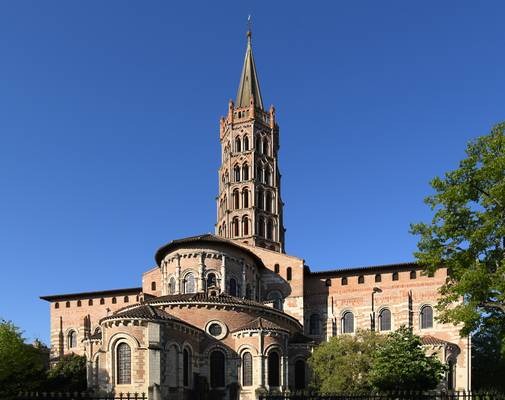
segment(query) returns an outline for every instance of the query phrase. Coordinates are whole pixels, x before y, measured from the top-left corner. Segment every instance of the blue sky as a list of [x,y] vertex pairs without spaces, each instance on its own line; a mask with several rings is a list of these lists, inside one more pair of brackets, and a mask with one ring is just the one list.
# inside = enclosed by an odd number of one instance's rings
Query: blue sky
[[468,140],[487,133],[493,124],[505,119],[505,39],[503,2],[448,1],[444,2],[367,1],[289,2],[46,1],[5,1],[0,3],[0,304],[0,315],[24,328],[27,338],[49,340],[49,306],[38,295],[139,286],[142,272],[154,266],[153,252],[171,239],[213,231],[219,159],[218,120],[226,112],[228,99],[236,94],[246,43],[246,15],[253,14],[253,44],[264,103],[276,105],[281,132],[280,166],[283,179],[287,252],[304,258],[312,270],[411,261],[417,239],[408,233],[410,223],[431,218],[423,199],[430,191],[430,179],[458,166]]

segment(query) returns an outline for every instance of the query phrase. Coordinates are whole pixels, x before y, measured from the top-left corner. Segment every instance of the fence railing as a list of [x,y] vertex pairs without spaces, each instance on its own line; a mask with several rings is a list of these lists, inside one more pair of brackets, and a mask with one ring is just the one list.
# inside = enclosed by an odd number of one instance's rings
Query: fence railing
[[101,395],[85,392],[72,392],[74,393],[66,392],[22,392],[17,396],[16,400],[33,400],[37,399],[42,400],[42,399],[65,400],[147,400],[147,395],[144,393],[129,393],[131,392]]
[[259,395],[259,400],[505,400],[505,393],[485,392],[461,391],[455,391],[453,392],[397,392],[366,394],[308,394],[304,393],[276,394]]

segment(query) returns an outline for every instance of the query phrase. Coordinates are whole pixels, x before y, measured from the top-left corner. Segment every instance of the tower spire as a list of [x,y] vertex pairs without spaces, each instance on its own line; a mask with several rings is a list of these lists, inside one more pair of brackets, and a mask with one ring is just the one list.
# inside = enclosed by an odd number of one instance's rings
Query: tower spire
[[264,111],[260,88],[255,65],[252,49],[252,35],[250,21],[250,15],[248,19],[247,46],[245,57],[235,104],[236,107],[249,107],[252,98],[256,107]]

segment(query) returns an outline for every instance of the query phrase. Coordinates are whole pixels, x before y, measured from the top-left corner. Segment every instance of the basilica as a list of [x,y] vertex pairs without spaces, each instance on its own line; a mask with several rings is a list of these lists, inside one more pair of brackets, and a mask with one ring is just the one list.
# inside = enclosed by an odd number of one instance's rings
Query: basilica
[[315,345],[335,335],[353,335],[357,329],[369,329],[386,333],[404,325],[411,327],[422,339],[427,352],[434,353],[448,366],[444,389],[470,390],[470,339],[459,336],[459,327],[437,322],[435,307],[439,288],[446,281],[447,271],[441,267],[433,275],[426,275],[414,262],[312,271],[301,257],[285,254],[285,234],[278,159],[280,130],[274,106],[264,107],[251,44],[251,32],[248,31],[246,52],[236,99],[228,103],[227,114],[219,120],[219,139],[221,147],[215,233],[175,239],[160,247],[155,254],[155,266],[142,273],[141,284],[130,288],[42,296],[50,305],[51,353],[53,363],[70,352],[87,356],[88,388],[101,393],[146,393],[150,399],[257,399],[260,394],[270,392],[291,392],[307,388],[311,374],[307,361]]

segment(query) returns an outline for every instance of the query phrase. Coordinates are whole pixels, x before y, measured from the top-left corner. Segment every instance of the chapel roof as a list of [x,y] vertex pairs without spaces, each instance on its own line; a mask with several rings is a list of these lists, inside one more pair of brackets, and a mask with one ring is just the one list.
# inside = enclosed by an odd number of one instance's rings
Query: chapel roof
[[113,319],[133,319],[156,320],[172,320],[180,322],[185,322],[161,309],[147,304],[145,304],[135,307],[131,307],[124,309],[119,310],[112,314],[108,316],[101,319],[100,322]]
[[436,337],[429,335],[425,335],[421,337],[421,341],[423,345],[433,345],[438,346],[442,345],[443,346],[448,345],[452,345],[452,343]]
[[264,267],[262,260],[254,253],[248,249],[230,240],[219,237],[213,234],[209,233],[205,234],[172,240],[158,249],[155,255],[155,259],[158,267],[166,254],[184,246],[184,245],[196,243],[213,244],[221,244],[245,253],[255,260],[259,266]]

